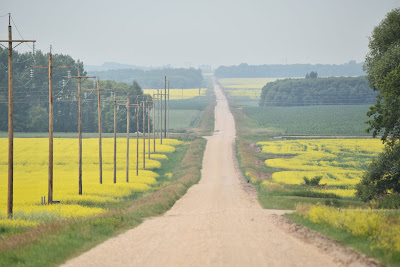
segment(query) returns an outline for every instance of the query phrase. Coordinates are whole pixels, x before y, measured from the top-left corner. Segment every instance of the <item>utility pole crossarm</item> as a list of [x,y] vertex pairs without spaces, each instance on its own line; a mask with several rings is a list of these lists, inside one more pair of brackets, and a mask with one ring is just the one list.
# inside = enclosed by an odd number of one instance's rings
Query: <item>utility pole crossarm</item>
[[[71,68],[71,66],[52,66],[52,68]],[[50,66],[29,66],[32,68],[47,68]]]
[[86,78],[96,78],[96,76],[63,76],[63,78],[79,78],[77,79]]
[[86,89],[83,91],[113,91],[113,89],[99,89],[101,90],[95,89]]
[[36,40],[0,40],[0,42],[17,42],[21,43],[26,42],[36,42]]

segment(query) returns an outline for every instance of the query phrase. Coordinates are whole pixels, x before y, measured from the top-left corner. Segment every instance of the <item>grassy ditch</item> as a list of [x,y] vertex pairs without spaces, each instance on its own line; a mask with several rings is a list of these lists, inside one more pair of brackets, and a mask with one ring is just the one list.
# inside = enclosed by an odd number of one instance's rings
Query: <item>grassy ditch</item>
[[345,230],[336,228],[331,226],[327,224],[315,223],[301,215],[295,213],[286,215],[284,216],[297,223],[328,236],[332,239],[355,249],[356,250],[361,252],[369,257],[377,259],[382,263],[389,266],[400,266],[400,253],[395,251],[390,251],[386,249],[378,248],[374,242],[373,238],[365,236],[355,236]]
[[111,237],[124,232],[138,225],[147,217],[161,215],[171,208],[176,201],[185,194],[189,187],[198,182],[201,176],[202,158],[206,143],[204,139],[197,138],[184,147],[173,156],[171,155],[169,161],[159,171],[160,176],[159,185],[156,191],[148,192],[128,197],[119,203],[110,204],[109,211],[98,216],[85,219],[60,221],[38,226],[27,231],[4,238],[0,243],[0,266],[53,266],[64,262],[69,258],[76,256]]

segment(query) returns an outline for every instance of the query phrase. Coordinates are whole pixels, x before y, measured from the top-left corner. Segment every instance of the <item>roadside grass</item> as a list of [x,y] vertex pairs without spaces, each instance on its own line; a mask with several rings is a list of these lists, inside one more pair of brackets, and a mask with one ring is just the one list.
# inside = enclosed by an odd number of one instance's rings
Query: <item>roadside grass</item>
[[308,219],[300,215],[295,213],[283,215],[287,218],[299,224],[326,235],[332,239],[355,249],[370,257],[375,258],[380,260],[383,264],[391,266],[400,266],[400,252],[389,252],[386,250],[380,248],[376,248],[371,239],[372,238],[355,236],[341,229],[335,228],[326,224],[322,224],[314,223]]
[[[188,145],[169,159],[168,163],[163,165],[159,172],[161,177],[159,190],[151,192],[144,192],[142,196],[134,195],[119,203],[108,204],[110,211],[95,217],[57,222],[38,226],[25,232],[8,237],[3,237],[0,243],[0,266],[53,266],[63,263],[69,258],[76,256],[109,238],[124,232],[138,225],[147,217],[160,215],[169,210],[180,197],[185,194],[188,188],[199,181],[201,175],[202,157],[206,142],[204,139],[197,138]],[[173,175],[164,175],[169,173]]]

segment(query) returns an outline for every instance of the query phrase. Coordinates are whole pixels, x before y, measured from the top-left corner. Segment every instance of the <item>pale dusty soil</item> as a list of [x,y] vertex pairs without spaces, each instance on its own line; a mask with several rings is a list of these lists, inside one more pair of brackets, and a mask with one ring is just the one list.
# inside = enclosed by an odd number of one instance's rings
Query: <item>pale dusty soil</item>
[[235,125],[226,100],[219,87],[215,86],[217,105],[215,112],[215,134],[209,137],[203,161],[202,177],[200,183],[195,185],[163,216],[149,219],[139,226],[105,242],[78,257],[67,262],[64,266],[360,266],[375,265],[374,262],[361,255],[343,247],[321,235],[305,228],[289,222],[281,216],[285,211],[265,210],[258,203],[256,193],[252,187],[244,181],[238,169],[234,151]]

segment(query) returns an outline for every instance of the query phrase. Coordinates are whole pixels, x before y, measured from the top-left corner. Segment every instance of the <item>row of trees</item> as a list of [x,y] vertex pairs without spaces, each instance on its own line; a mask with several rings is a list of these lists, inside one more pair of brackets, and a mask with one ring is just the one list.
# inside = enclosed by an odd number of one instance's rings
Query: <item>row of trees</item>
[[[48,55],[38,51],[34,53],[20,53],[13,51],[14,97],[14,131],[19,132],[48,132],[48,68],[31,70],[30,65],[48,65]],[[62,77],[69,74],[66,69],[53,69],[54,104],[54,132],[76,132],[78,128],[78,99],[77,80]],[[8,123],[8,90],[7,71],[8,53],[6,49],[0,48],[0,131],[7,131]],[[97,132],[97,92],[84,92],[82,96],[82,131],[87,132]],[[144,94],[138,83],[134,81],[129,84],[107,80],[100,83],[101,88],[115,88],[118,96],[126,98],[129,94],[131,104],[146,98],[151,100],[151,96]],[[86,75],[83,65],[67,55],[55,54],[53,58],[53,66],[62,65],[71,66],[70,72],[72,76],[77,75],[78,65],[82,75]],[[102,109],[103,132],[113,132],[113,102],[104,101]],[[117,113],[117,132],[126,132],[126,108],[122,107]],[[82,85],[82,92],[87,89],[97,89],[94,80],[83,80]],[[131,113],[130,131],[136,132],[136,115]],[[108,92],[102,92],[102,100],[113,100],[112,93]],[[139,131],[142,131],[142,120],[139,120],[140,124]],[[142,118],[141,110],[138,118]],[[158,76],[161,82],[163,76]]]
[[341,77],[317,78],[317,72],[311,72],[306,79],[289,79],[279,80],[267,84],[263,87],[259,104],[261,106],[294,106],[317,105],[325,105],[338,104],[342,105],[359,104],[370,104],[374,103],[377,94],[371,90],[365,77]]
[[317,65],[307,64],[275,65],[249,65],[245,63],[235,66],[220,66],[215,71],[215,76],[219,78],[274,78],[297,77],[303,77],[304,73],[317,72],[322,76],[362,76],[366,74],[363,71],[363,63],[356,63],[354,60],[347,63],[340,65],[316,64]]
[[179,68],[174,69],[170,68],[165,69],[155,69],[151,70],[131,69],[124,69],[101,71],[91,71],[87,73],[90,75],[99,76],[105,79],[113,80],[119,82],[124,82],[129,83],[133,80],[135,80],[144,88],[149,89],[160,88],[164,88],[164,83],[160,81],[160,77],[168,76],[170,83],[174,85],[175,88],[199,88],[203,87],[203,79],[201,70],[192,68],[189,69]]

